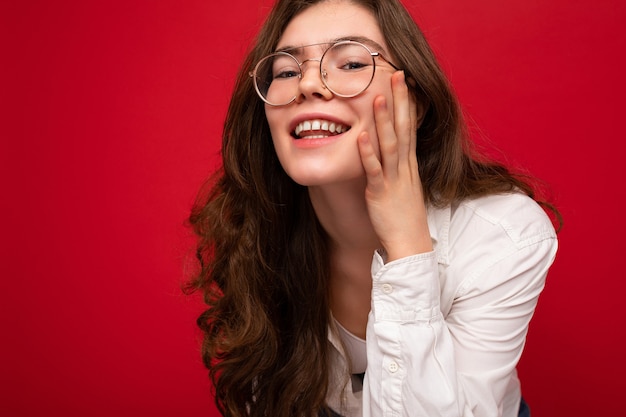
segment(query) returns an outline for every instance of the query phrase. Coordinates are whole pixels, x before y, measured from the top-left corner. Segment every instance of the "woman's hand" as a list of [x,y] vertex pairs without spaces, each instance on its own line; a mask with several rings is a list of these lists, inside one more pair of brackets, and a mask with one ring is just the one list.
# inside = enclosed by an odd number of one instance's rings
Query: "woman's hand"
[[387,254],[387,262],[411,255],[431,251],[432,245],[428,228],[426,208],[424,202],[416,155],[416,144],[418,123],[417,104],[414,98],[410,96],[403,72],[398,70],[391,78],[393,101],[393,119],[389,110],[386,98],[380,95],[374,99],[374,112],[380,152],[379,160],[367,132],[361,133],[358,140],[359,151],[367,179],[365,196],[371,221],[381,243]]

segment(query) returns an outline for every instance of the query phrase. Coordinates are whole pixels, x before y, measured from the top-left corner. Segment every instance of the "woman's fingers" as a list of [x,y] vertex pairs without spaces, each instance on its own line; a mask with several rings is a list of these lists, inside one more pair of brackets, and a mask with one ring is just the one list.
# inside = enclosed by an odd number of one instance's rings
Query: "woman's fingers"
[[381,156],[381,162],[386,177],[394,178],[403,167],[410,167],[415,156],[415,145],[417,125],[417,104],[409,92],[405,79],[404,72],[398,71],[392,75],[391,83],[393,112],[387,107],[390,105],[384,97],[377,97],[374,102],[374,111]]
[[412,101],[405,80],[405,76],[403,71],[399,71],[394,73],[391,80],[394,106],[394,127],[398,143],[398,153],[400,158],[405,158],[409,155],[410,151],[411,140],[413,136],[413,129],[414,119],[416,119],[415,108],[412,107]]
[[[414,96],[410,96],[409,99],[410,123],[409,140],[409,147],[408,156],[416,155],[416,151],[417,133],[419,121],[418,118],[418,107],[417,102]],[[411,160],[415,159],[415,163],[417,163],[416,158],[410,158]]]
[[383,169],[370,140],[370,135],[366,132],[362,132],[358,138],[358,146],[362,162],[366,175],[368,185],[368,189],[372,192],[377,193],[381,192],[384,188]]
[[394,122],[391,117],[391,113],[388,107],[387,98],[380,96],[374,100],[374,113],[382,166],[386,176],[394,177],[397,175],[398,155],[398,142],[394,125]]

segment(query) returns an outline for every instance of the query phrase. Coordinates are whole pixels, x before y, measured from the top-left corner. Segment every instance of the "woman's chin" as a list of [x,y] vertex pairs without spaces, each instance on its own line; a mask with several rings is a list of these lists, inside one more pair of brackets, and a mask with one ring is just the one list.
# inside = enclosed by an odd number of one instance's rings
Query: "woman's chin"
[[328,186],[356,182],[360,183],[365,177],[365,174],[361,166],[359,170],[336,172],[330,172],[327,170],[321,172],[319,171],[308,171],[304,172],[300,169],[297,170],[287,171],[288,176],[299,185],[307,187],[313,187]]

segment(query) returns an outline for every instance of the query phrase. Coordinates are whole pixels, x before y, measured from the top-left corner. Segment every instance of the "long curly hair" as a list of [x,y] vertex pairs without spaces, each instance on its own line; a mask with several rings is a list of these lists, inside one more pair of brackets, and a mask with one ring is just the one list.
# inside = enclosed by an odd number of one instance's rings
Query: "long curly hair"
[[[187,291],[201,291],[209,308],[197,320],[204,334],[202,356],[213,383],[217,407],[224,416],[280,417],[313,416],[324,412],[328,387],[329,261],[327,238],[316,218],[306,189],[290,179],[282,168],[274,150],[263,104],[255,92],[249,73],[257,61],[274,50],[286,26],[294,16],[312,5],[327,0],[277,0],[239,72],[223,130],[222,156],[223,166],[201,189],[188,221],[198,237],[197,249],[198,271],[188,284]],[[423,34],[398,0],[350,0],[372,12],[379,24],[394,62],[405,71],[411,91],[426,110],[418,135],[417,156],[426,203],[441,207],[466,198],[490,194],[519,191],[535,198],[530,181],[513,174],[504,166],[476,156],[470,149],[467,131],[458,103]]]

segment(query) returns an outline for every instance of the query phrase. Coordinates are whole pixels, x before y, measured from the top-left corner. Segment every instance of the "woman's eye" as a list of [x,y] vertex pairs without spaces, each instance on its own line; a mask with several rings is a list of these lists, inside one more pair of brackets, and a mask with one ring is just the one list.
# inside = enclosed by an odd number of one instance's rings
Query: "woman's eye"
[[346,70],[358,70],[368,65],[364,63],[357,61],[352,61],[345,63],[341,68],[341,69]]
[[287,78],[298,77],[299,74],[298,71],[292,70],[284,70],[278,72],[274,74],[273,78],[276,79],[285,79]]

